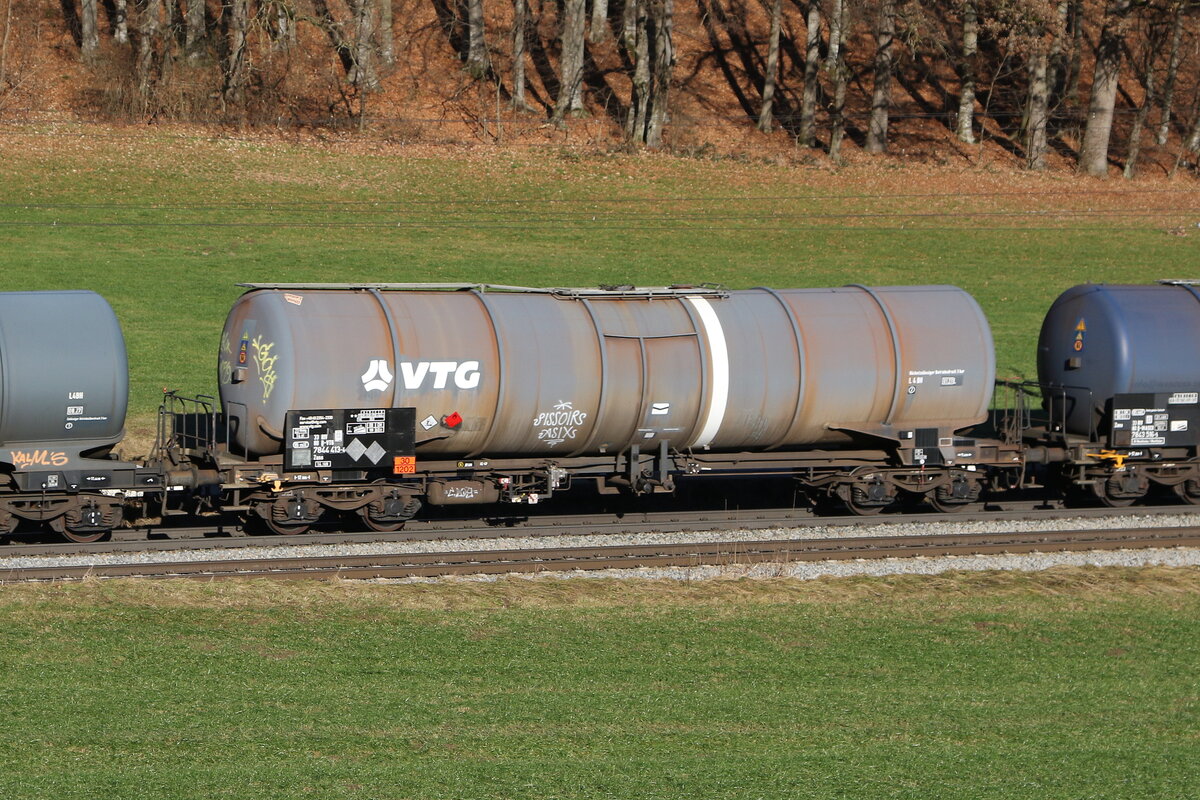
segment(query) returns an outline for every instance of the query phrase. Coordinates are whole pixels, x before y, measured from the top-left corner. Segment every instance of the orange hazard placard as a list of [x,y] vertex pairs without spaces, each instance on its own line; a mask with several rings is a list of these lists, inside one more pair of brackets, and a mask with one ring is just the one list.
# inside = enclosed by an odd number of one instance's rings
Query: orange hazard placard
[[416,472],[416,460],[415,456],[398,456],[393,458],[393,474],[411,474]]

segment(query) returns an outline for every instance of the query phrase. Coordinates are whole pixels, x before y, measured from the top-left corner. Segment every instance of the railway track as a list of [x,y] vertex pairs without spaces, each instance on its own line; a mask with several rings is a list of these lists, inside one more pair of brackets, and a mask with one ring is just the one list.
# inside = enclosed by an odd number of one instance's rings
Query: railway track
[[234,560],[15,568],[0,572],[0,583],[74,581],[90,578],[184,578],[208,580],[236,578],[333,578],[367,579],[658,567],[717,566],[771,562],[930,557],[960,555],[1200,546],[1200,527],[1143,528],[991,534],[953,534],[695,543],[417,553],[238,559]]
[[979,510],[950,515],[943,513],[886,514],[877,516],[818,516],[804,508],[779,508],[691,511],[637,512],[614,514],[546,514],[465,519],[417,520],[409,523],[404,530],[392,533],[327,530],[298,535],[251,535],[234,526],[217,523],[206,526],[125,529],[114,532],[113,541],[85,544],[65,542],[31,543],[15,537],[0,547],[0,559],[29,556],[60,556],[105,553],[192,550],[322,544],[331,545],[388,542],[553,537],[568,535],[600,535],[711,530],[825,527],[851,527],[865,529],[897,523],[940,525],[984,521],[1020,521],[1076,518],[1175,515],[1197,512],[1196,507],[1177,504],[1133,507],[1125,509],[1049,507],[1041,500],[1009,502]]

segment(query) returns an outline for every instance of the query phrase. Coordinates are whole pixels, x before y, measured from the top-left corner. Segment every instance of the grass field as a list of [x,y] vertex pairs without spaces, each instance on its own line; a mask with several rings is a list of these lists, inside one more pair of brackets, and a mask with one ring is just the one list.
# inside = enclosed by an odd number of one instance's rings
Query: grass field
[[1192,798],[1200,793],[1194,757],[1200,736],[1200,682],[1194,647],[1200,635],[1200,572],[1077,569],[1043,574],[664,584],[586,581],[422,586],[116,583],[0,590],[0,657],[5,715],[0,735],[0,797],[27,798],[552,798]]
[[623,154],[446,151],[418,156],[399,148],[212,139],[198,134],[89,129],[0,133],[0,290],[92,288],[107,296],[125,325],[132,371],[132,430],[146,435],[162,387],[211,392],[215,389],[215,353],[225,313],[243,282],[457,281],[541,285],[714,282],[734,288],[953,282],[974,293],[992,320],[1002,377],[1031,376],[1039,318],[1060,290],[1082,281],[1139,281],[1195,275],[1200,207],[1194,181],[1124,183],[914,167],[862,166],[837,172],[763,161],[695,159]]

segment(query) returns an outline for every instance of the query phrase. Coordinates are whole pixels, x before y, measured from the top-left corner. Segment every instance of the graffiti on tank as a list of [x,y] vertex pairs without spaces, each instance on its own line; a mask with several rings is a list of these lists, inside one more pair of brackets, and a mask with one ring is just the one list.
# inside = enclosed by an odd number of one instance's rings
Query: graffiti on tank
[[263,401],[268,400],[277,380],[278,376],[275,369],[275,365],[279,357],[271,352],[275,346],[274,342],[267,343],[263,341],[261,336],[256,336],[251,343],[254,350],[254,361],[257,368],[260,380],[263,386]]
[[445,491],[445,496],[448,498],[462,499],[467,500],[474,498],[481,493],[478,488],[467,486],[449,486]]
[[534,419],[533,425],[538,434],[538,439],[547,445],[552,447],[577,437],[579,428],[584,424],[588,416],[587,412],[574,409],[573,402],[565,401],[560,401],[554,405],[553,410],[540,412]]
[[19,469],[23,469],[36,466],[64,466],[69,462],[69,458],[64,452],[40,449],[28,451],[22,451],[16,450],[10,451],[10,462]]

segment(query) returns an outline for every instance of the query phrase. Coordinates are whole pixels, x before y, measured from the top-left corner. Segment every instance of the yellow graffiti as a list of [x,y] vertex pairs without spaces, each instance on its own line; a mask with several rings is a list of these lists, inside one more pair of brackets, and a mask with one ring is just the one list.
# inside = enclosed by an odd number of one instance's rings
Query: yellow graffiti
[[220,352],[232,356],[232,347],[228,329],[222,332],[220,347]]
[[69,461],[69,457],[62,451],[34,450],[32,451],[10,451],[10,460],[15,467],[24,469],[33,466],[65,466]]
[[219,363],[219,378],[221,385],[228,385],[232,383],[232,363],[223,359]]
[[254,349],[254,359],[263,387],[263,400],[267,401],[277,381],[277,375],[275,369],[275,364],[278,359],[278,355],[272,355],[271,351],[276,344],[263,342],[261,336],[256,336],[251,344]]

